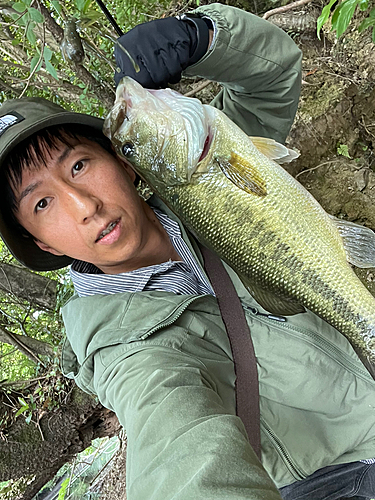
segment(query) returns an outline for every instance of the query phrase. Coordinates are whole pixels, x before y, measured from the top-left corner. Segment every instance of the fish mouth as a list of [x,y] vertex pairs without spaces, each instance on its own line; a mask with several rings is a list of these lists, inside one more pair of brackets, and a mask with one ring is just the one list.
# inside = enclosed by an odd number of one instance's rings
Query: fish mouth
[[99,241],[108,234],[116,227],[120,220],[120,218],[117,219],[110,222],[99,232],[95,242],[96,243]]

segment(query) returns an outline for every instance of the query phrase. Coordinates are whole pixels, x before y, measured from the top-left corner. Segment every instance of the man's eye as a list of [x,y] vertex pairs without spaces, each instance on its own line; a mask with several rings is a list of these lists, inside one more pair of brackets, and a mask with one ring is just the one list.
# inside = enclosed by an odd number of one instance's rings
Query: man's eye
[[84,164],[83,161],[79,161],[73,166],[72,170],[73,174],[74,175],[78,173],[84,168]]
[[43,210],[43,209],[47,207],[48,203],[46,199],[44,198],[37,203],[35,207],[35,211]]

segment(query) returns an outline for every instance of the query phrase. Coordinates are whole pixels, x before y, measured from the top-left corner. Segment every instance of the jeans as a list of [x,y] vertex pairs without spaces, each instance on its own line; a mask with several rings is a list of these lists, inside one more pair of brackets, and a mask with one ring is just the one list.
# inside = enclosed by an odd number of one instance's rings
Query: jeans
[[348,499],[357,500],[364,500],[375,499],[375,464],[367,464],[360,462],[350,463],[326,467],[317,471],[303,480],[298,481],[280,489],[280,494],[284,500],[344,500]]

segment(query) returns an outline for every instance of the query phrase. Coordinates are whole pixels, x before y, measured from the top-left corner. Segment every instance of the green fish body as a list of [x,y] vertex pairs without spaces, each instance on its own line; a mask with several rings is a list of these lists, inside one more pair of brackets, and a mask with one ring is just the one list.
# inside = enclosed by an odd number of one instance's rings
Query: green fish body
[[[104,131],[111,139],[119,154],[126,157],[137,172],[182,221],[200,242],[214,251],[237,272],[244,284],[265,309],[277,314],[291,314],[301,310],[301,305],[317,314],[345,335],[371,374],[375,379],[375,299],[357,277],[348,262],[348,254],[352,262],[365,268],[375,264],[375,233],[368,229],[331,218],[310,194],[274,160],[290,153],[285,147],[267,139],[250,138],[220,111],[170,90],[148,91],[129,78],[125,78],[118,88],[115,106],[107,118]],[[355,257],[358,237],[366,240],[367,257],[361,252]]]

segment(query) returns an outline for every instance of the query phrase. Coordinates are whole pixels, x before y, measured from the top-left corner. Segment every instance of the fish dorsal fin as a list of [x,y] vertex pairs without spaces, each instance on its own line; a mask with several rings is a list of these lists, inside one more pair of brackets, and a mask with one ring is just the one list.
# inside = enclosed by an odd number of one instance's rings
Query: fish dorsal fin
[[270,159],[275,161],[280,164],[291,162],[295,159],[300,155],[299,151],[294,150],[290,149],[283,145],[270,138],[258,137],[249,137],[254,145],[259,151]]
[[241,280],[249,292],[260,305],[267,311],[274,315],[285,316],[296,315],[294,314],[305,312],[305,308],[301,305],[293,300],[281,297],[272,292],[266,290],[258,285],[251,282],[246,277],[240,276]]
[[257,170],[249,161],[236,153],[232,152],[229,160],[221,157],[215,158],[221,169],[227,178],[234,183],[237,187],[250,194],[254,194],[260,196],[264,196],[267,194],[266,183]]
[[357,267],[362,268],[370,268],[375,267],[375,232],[368,228],[355,223],[339,219],[333,216],[329,216],[337,228],[343,240],[344,247],[347,257],[348,262]]

